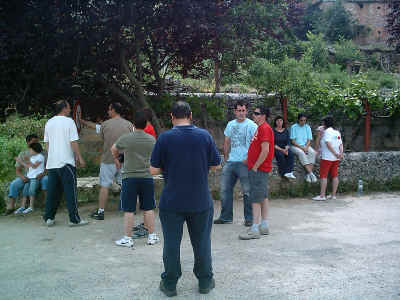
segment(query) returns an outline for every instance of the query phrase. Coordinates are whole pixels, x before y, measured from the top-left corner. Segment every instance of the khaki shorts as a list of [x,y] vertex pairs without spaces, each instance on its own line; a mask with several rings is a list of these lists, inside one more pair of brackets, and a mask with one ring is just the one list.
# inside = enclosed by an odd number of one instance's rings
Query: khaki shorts
[[303,150],[302,150],[297,147],[291,146],[290,148],[294,154],[298,157],[302,165],[315,164],[316,158],[316,151],[311,147],[308,148],[308,154],[305,154]]
[[100,186],[105,187],[110,187],[115,179],[115,181],[119,184],[121,184],[121,176],[119,171],[116,167],[115,164],[107,164],[101,163],[100,167],[99,182]]

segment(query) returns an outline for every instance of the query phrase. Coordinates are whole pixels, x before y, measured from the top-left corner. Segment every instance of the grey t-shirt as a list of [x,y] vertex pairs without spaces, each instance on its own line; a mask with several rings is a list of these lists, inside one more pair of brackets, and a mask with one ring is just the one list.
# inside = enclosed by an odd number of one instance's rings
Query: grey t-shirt
[[118,139],[115,144],[116,148],[124,153],[124,162],[122,170],[122,179],[131,178],[150,178],[152,177],[149,171],[151,154],[155,143],[155,138],[141,130],[135,130],[134,132],[125,134]]
[[122,135],[133,131],[133,127],[132,123],[120,117],[116,117],[110,119],[106,121],[101,124],[100,134],[104,142],[103,149],[102,158],[102,162],[106,164],[113,164],[114,162],[110,149],[117,139],[122,136]]

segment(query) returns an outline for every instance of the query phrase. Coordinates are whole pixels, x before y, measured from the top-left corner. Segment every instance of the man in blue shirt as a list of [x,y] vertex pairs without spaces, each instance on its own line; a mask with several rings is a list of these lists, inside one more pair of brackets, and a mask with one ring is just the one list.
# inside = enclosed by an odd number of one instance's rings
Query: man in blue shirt
[[233,188],[239,178],[242,188],[244,212],[245,226],[251,226],[253,222],[252,210],[249,200],[250,187],[247,166],[242,163],[247,159],[247,153],[252,139],[257,129],[257,125],[251,120],[246,118],[247,112],[247,103],[243,101],[237,101],[235,105],[234,113],[236,118],[228,123],[224,132],[225,137],[224,146],[224,157],[225,163],[222,171],[221,180],[221,189],[220,193],[222,202],[222,207],[220,217],[214,221],[214,224],[228,224],[232,223],[233,217]]
[[195,262],[193,271],[199,282],[199,292],[205,294],[215,287],[212,269],[211,246],[211,233],[213,214],[213,202],[209,191],[208,180],[209,169],[216,169],[220,164],[220,157],[212,136],[205,130],[191,125],[192,114],[188,103],[179,100],[173,105],[171,115],[173,128],[161,134],[157,140],[152,153],[150,164],[150,172],[154,175],[162,173],[165,181],[159,205],[159,215],[164,236],[163,259],[165,271],[161,275],[160,290],[169,297],[177,295],[176,284],[181,275],[180,252],[180,246],[182,238],[184,221],[186,221],[194,253]]
[[312,135],[310,125],[306,124],[307,118],[305,115],[300,113],[298,116],[298,122],[291,127],[290,133],[291,145],[292,143],[291,149],[294,154],[297,155],[302,165],[303,165],[307,172],[305,179],[308,182],[317,182],[317,178],[313,172],[313,168],[315,163],[316,157],[316,151],[311,147]]

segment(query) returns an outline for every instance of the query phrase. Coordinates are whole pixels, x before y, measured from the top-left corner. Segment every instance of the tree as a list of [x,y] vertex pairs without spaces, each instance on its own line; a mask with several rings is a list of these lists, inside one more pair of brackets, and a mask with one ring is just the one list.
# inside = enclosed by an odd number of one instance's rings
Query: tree
[[389,6],[390,4],[390,11],[388,15],[387,16],[387,25],[386,27],[390,36],[388,40],[389,45],[395,47],[396,51],[400,53],[400,1],[396,0],[391,0]]

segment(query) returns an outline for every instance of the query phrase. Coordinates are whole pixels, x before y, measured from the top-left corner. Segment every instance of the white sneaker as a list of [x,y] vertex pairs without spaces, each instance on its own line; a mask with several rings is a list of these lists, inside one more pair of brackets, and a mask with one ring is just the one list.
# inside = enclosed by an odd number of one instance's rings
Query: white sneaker
[[325,198],[335,200],[338,198],[335,196],[329,195]]
[[152,245],[157,244],[160,240],[160,238],[155,234],[149,234],[147,242],[148,245]]
[[18,209],[14,211],[14,214],[22,214],[24,212],[25,208],[23,207],[22,207],[18,208]]
[[89,223],[88,221],[80,219],[82,220],[78,223],[75,223],[69,222],[69,226],[72,227],[74,227],[88,225]]
[[49,227],[53,226],[55,224],[55,220],[53,219],[54,220],[50,219],[47,219],[46,222],[46,226]]
[[322,197],[319,195],[317,196],[312,198],[312,200],[317,201],[326,201],[327,200],[326,197]]
[[33,208],[30,207],[26,209],[21,213],[26,214],[33,212]]
[[308,173],[305,177],[305,181],[309,183],[313,182],[312,181],[310,173],[309,175]]
[[318,180],[315,174],[314,173],[310,173],[311,181],[314,183],[318,181]]
[[123,237],[119,240],[115,241],[115,244],[119,246],[125,246],[123,247],[133,248],[133,241],[131,237],[123,236],[125,237]]
[[292,179],[296,179],[296,178],[293,173],[292,171],[291,173],[287,173],[289,174],[288,177],[288,178]]

